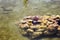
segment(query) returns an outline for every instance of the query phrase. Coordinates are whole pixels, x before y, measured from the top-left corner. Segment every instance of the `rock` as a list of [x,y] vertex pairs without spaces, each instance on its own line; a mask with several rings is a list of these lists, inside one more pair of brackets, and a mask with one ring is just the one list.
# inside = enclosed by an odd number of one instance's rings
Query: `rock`
[[28,34],[29,33],[33,33],[34,31],[31,29],[27,29]]
[[34,28],[38,29],[40,25],[34,25],[30,26],[31,29],[35,29]]
[[32,24],[32,20],[28,20],[27,23],[30,27],[31,26],[34,24]]
[[21,28],[29,28],[29,25],[28,24],[25,24],[21,25]]
[[22,35],[27,35],[27,32],[23,32]]
[[56,29],[59,31],[60,31],[60,26]]
[[42,23],[46,24],[47,22],[47,20],[46,19],[42,19]]
[[53,24],[53,22],[48,21],[46,24],[48,25]]
[[31,18],[35,21],[38,21],[39,19],[39,17],[37,16],[33,16],[33,18]]
[[50,25],[46,28],[49,30],[54,30],[54,29],[53,25]]
[[37,25],[38,23],[38,22],[33,20],[32,23],[33,25]]
[[49,16],[44,15],[44,17],[43,15],[44,19],[47,19],[51,17]]
[[57,15],[55,16],[60,18],[60,15]]
[[44,35],[53,35],[54,33],[55,32],[44,31]]
[[35,30],[39,29],[35,26],[30,26],[30,27],[33,31],[37,31]]
[[42,35],[42,32],[35,32],[32,34],[32,38],[35,38]]
[[46,29],[39,29],[37,30],[35,31],[37,32],[42,32]]
[[56,23],[52,24],[53,26],[53,27],[57,28],[59,25]]
[[22,23],[20,24],[25,24],[27,22],[24,20],[19,21]]
[[42,29],[46,29],[48,27],[45,25],[40,25],[39,28]]

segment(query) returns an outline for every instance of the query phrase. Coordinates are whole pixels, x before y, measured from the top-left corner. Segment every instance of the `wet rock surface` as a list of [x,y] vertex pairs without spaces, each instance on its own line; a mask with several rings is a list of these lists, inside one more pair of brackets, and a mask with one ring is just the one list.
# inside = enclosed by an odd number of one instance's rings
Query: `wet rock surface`
[[45,16],[28,16],[23,18],[22,21],[21,20],[19,24],[18,24],[20,29],[23,30],[22,33],[23,31],[22,35],[30,38],[35,38],[45,36],[55,36],[60,37],[60,16],[59,15],[55,15],[49,16],[43,15]]

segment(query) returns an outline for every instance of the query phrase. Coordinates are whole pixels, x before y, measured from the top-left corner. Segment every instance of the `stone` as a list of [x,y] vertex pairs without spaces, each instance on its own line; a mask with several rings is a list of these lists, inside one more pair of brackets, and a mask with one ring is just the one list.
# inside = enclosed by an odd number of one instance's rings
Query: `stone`
[[31,29],[27,29],[28,34],[29,33],[33,33],[34,31]]
[[42,35],[42,32],[35,32],[32,34],[32,38],[34,38],[38,37]]
[[37,32],[42,32],[46,29],[39,29],[37,30],[35,31]]

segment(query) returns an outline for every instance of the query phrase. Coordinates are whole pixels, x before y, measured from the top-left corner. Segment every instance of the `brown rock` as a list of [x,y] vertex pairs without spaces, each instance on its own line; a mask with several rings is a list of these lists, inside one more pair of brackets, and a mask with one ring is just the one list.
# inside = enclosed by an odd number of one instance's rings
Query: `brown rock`
[[53,35],[54,33],[55,32],[44,31],[44,35]]
[[60,26],[56,29],[59,31],[60,31]]
[[39,30],[35,30],[38,32],[42,32],[46,29],[37,29]]
[[25,28],[29,28],[29,25],[27,24],[22,24],[21,23],[20,28],[25,29]]
[[51,31],[55,29],[53,26],[54,25],[49,25],[47,28],[47,30],[51,30]]
[[29,33],[33,33],[34,31],[31,29],[27,29],[28,34]]
[[42,35],[42,32],[35,32],[32,34],[32,38],[35,38]]

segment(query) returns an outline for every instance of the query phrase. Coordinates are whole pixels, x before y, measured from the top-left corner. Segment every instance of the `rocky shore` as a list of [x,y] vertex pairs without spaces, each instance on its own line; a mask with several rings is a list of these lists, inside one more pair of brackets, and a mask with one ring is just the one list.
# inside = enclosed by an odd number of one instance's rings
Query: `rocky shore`
[[22,19],[18,24],[20,29],[21,29],[22,32],[21,33],[22,35],[30,38],[35,38],[43,36],[58,36],[59,38],[60,34],[60,16],[59,15],[55,15],[49,16],[45,15],[43,16],[27,16]]

